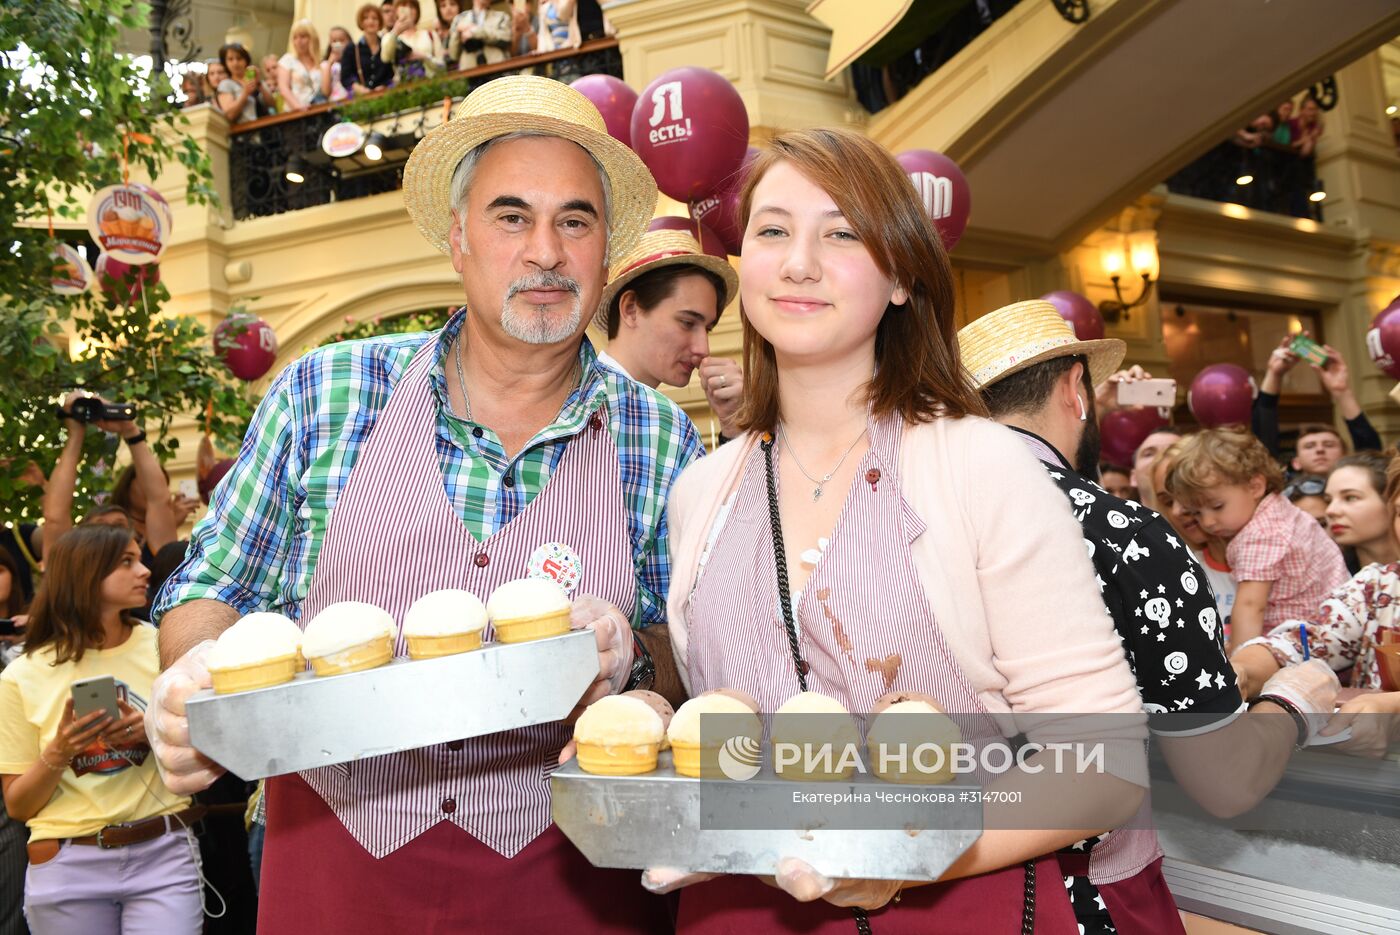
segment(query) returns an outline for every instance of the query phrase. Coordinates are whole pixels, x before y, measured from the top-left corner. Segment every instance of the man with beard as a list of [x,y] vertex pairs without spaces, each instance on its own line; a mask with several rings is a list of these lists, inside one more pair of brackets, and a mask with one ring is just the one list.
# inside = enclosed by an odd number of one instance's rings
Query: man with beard
[[[665,503],[674,479],[701,450],[694,428],[674,403],[599,363],[583,332],[599,303],[610,259],[627,255],[641,238],[658,199],[654,181],[638,156],[609,136],[598,110],[578,91],[551,79],[510,75],[480,86],[415,148],[402,177],[405,204],[423,237],[452,260],[467,302],[438,332],[385,336],[323,347],[288,365],[268,389],[236,462],[192,535],[187,561],[168,581],[157,603],[163,664],[147,715],[147,733],[171,790],[195,791],[223,771],[191,746],[184,701],[211,682],[206,662],[214,638],[249,611],[278,611],[306,623],[334,602],[373,602],[400,622],[418,596],[444,588],[465,589],[484,598],[504,582],[529,576],[552,577],[573,596],[572,624],[595,631],[600,674],[578,706],[628,688],[675,688],[664,618],[669,576]],[[666,905],[637,886],[635,872],[594,869],[551,822],[549,776],[571,729],[551,722],[274,778],[266,783],[267,821],[259,905],[259,932],[385,931],[648,932],[667,926]]]
[[[1093,388],[1114,373],[1125,353],[1125,343],[1114,338],[1080,342],[1052,305],[1041,300],[1008,305],[969,324],[958,333],[963,360],[993,418],[1019,434],[1069,500],[1096,571],[1099,588],[1136,676],[1153,734],[1185,736],[1226,726],[1243,708],[1234,673],[1223,652],[1222,631],[1206,575],[1164,518],[1137,503],[1114,497],[1079,471],[1096,472],[1100,445]],[[1089,935],[1132,929],[1131,907],[1170,899],[1158,860],[1144,866],[1123,866],[1116,853],[1126,834],[1152,834],[1142,812],[1131,827],[1078,843],[1059,857],[1081,929]],[[1291,736],[1265,743],[1286,762]]]

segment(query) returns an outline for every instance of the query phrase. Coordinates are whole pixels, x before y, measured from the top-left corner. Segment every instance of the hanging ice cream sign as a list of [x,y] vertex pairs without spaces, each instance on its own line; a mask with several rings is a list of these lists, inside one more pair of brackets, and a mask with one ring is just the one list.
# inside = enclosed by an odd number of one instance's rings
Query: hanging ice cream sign
[[83,254],[70,244],[57,243],[49,253],[53,263],[51,287],[54,292],[60,295],[78,295],[87,292],[91,285],[93,276],[92,271]]
[[156,262],[164,252],[170,233],[170,213],[162,198],[149,187],[133,185],[116,185],[98,190],[89,208],[89,231],[103,252],[124,263],[140,265]]

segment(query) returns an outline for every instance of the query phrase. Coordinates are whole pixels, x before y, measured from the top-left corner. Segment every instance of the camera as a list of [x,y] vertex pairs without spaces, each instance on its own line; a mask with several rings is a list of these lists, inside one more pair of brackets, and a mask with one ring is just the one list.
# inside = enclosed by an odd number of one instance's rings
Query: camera
[[84,397],[73,400],[70,410],[65,410],[60,406],[56,407],[56,413],[60,419],[69,418],[79,422],[90,423],[101,421],[133,421],[136,415],[136,407],[129,403],[105,403],[96,398]]

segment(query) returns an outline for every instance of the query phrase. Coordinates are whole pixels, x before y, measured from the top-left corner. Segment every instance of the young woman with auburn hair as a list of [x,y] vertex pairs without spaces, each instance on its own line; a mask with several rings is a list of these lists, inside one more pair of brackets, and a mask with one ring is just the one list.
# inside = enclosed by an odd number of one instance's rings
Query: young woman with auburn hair
[[1057,849],[1124,823],[1139,805],[1146,782],[1141,705],[1129,667],[1101,602],[1080,533],[1061,496],[1019,438],[988,420],[958,356],[950,265],[926,212],[902,168],[879,145],[846,130],[814,129],[779,135],[755,162],[741,199],[746,226],[740,275],[747,387],[740,420],[747,434],[692,465],[675,485],[669,507],[672,565],[668,620],[678,667],[692,696],[716,687],[746,690],[770,713],[801,690],[822,692],[862,716],[890,693],[930,697],[957,719],[965,740],[979,746],[1004,741],[994,714],[1011,714],[1034,741],[1046,722],[1022,717],[1040,712],[1115,713],[1120,733],[1109,744],[1105,773],[1057,776],[1049,762],[1041,775],[976,776],[993,790],[1024,791],[1025,801],[1056,802],[1055,821],[1036,825],[986,806],[983,834],[936,883],[826,879],[798,859],[779,861],[775,889],[750,876],[705,877],[659,868],[645,871],[642,884],[657,892],[683,887],[677,929],[687,935],[735,931],[849,933],[870,925],[878,932],[1076,931],[1074,917],[1053,854]]
[[[0,782],[9,816],[28,825],[29,837],[24,911],[34,935],[136,931],[197,933],[203,924],[196,841],[188,829],[201,815],[162,784],[143,729],[144,708],[159,667],[155,628],[132,618],[130,609],[145,604],[148,575],[131,528],[96,523],[78,526],[48,545],[44,580],[31,605],[24,654],[0,673]],[[76,681],[111,676],[117,684],[119,718],[111,719],[102,708],[75,718],[71,687]]]

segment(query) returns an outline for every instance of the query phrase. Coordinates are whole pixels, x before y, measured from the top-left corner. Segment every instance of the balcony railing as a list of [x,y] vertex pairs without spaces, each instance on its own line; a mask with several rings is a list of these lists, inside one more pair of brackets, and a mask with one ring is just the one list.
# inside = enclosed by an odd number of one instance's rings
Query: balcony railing
[[1288,216],[1322,221],[1322,204],[1312,198],[1321,188],[1316,178],[1315,159],[1311,156],[1301,156],[1289,147],[1264,139],[1257,148],[1245,148],[1231,141],[1223,142],[1167,180],[1168,191]]
[[[588,42],[579,47],[514,57],[504,61],[360,95],[353,100],[313,106],[304,111],[283,113],[231,127],[229,161],[231,201],[235,220],[244,220],[392,191],[401,187],[403,165],[417,140],[438,121],[442,98],[460,99],[478,85],[505,74],[566,72],[577,78],[580,64],[589,68],[589,73],[604,72],[622,78],[618,57],[598,55],[617,48],[617,39],[608,38]],[[359,105],[411,90],[413,100],[425,100],[440,86],[444,96],[396,113],[379,114],[360,122],[383,126],[395,143],[385,150],[384,158],[374,163],[366,159],[333,161],[319,149],[324,131],[364,107]],[[289,180],[289,168],[294,168],[303,181]]]

